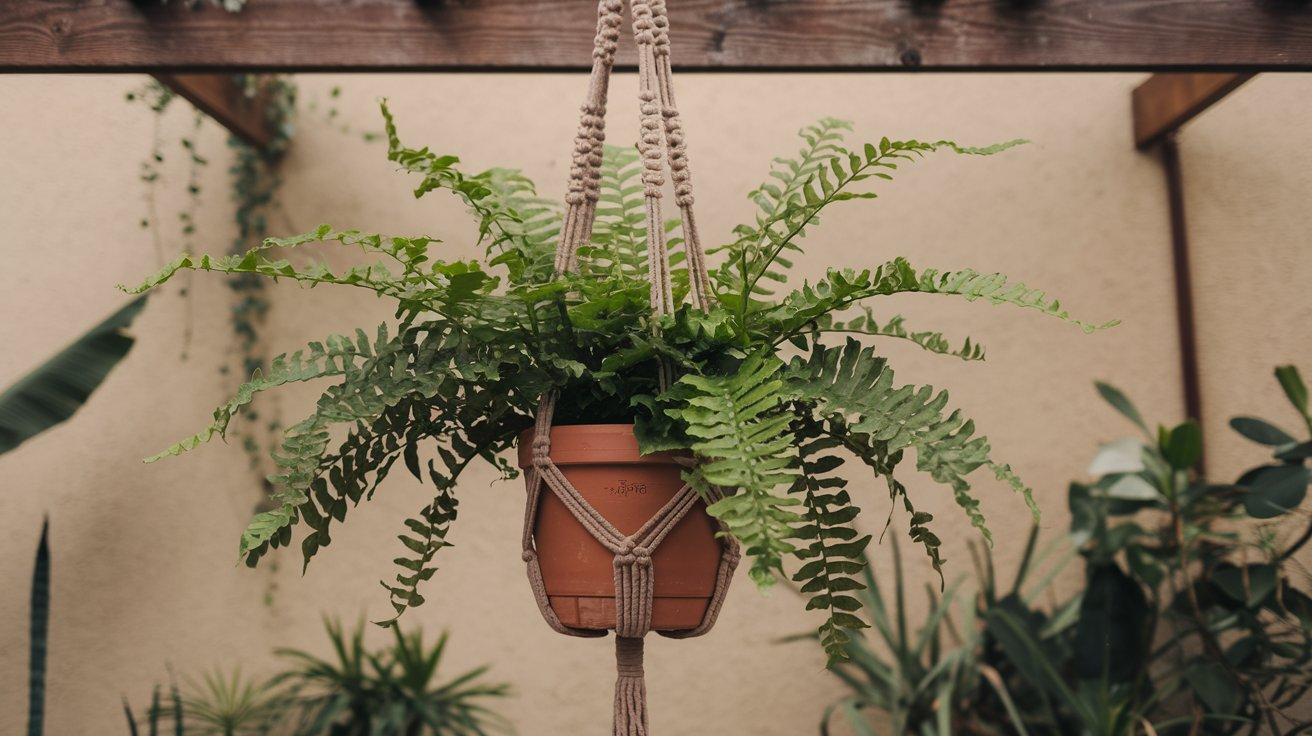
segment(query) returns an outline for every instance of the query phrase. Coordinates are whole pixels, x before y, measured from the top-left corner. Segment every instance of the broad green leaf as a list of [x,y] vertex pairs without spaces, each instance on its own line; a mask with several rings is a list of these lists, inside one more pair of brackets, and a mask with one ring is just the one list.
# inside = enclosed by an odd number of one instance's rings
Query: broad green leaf
[[1234,713],[1240,702],[1240,687],[1219,663],[1203,660],[1194,663],[1184,671],[1184,677],[1201,702],[1213,713],[1226,715]]
[[1177,470],[1186,470],[1194,466],[1200,459],[1203,451],[1201,431],[1198,424],[1193,420],[1189,420],[1170,431],[1169,437],[1164,453],[1169,463]]
[[23,442],[71,417],[87,400],[115,366],[123,359],[134,343],[134,339],[125,332],[145,305],[145,296],[133,300],[0,394],[0,454],[13,450]]
[[1259,418],[1242,416],[1230,419],[1230,426],[1238,433],[1255,442],[1270,446],[1279,446],[1297,443],[1296,439],[1283,430]]
[[1150,612],[1147,599],[1141,587],[1114,564],[1100,565],[1090,572],[1072,647],[1074,651],[1073,665],[1076,673],[1085,680],[1106,678],[1113,682],[1126,682],[1137,675],[1147,659],[1151,642],[1147,628]]
[[1149,432],[1148,428],[1137,408],[1118,388],[1103,382],[1096,382],[1095,385],[1101,397],[1119,412],[1140,427],[1145,433]]
[[1298,507],[1306,496],[1310,479],[1308,470],[1300,464],[1263,467],[1254,477],[1244,498],[1245,509],[1250,516],[1260,519],[1274,518],[1282,515]]
[[1212,582],[1215,587],[1231,599],[1250,608],[1257,608],[1275,591],[1279,578],[1279,572],[1275,566],[1267,564],[1241,566],[1225,565],[1212,574]]
[[1309,394],[1297,366],[1288,365],[1275,368],[1276,377],[1290,402],[1304,417],[1309,417]]

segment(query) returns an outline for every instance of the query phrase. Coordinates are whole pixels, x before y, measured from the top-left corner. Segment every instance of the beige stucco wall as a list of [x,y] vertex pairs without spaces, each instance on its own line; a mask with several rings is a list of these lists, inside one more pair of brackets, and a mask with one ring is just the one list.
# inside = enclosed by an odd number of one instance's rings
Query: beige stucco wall
[[[1065,483],[1081,474],[1096,443],[1125,434],[1128,427],[1097,400],[1090,381],[1104,377],[1132,393],[1148,416],[1174,422],[1181,414],[1165,197],[1160,166],[1130,142],[1129,93],[1142,75],[878,76],[686,76],[679,81],[706,238],[714,243],[753,211],[743,194],[764,177],[770,157],[794,149],[793,131],[822,115],[856,120],[859,138],[912,137],[984,143],[1024,136],[1035,143],[991,160],[939,156],[906,170],[879,201],[835,211],[811,237],[803,275],[832,266],[869,266],[903,253],[919,265],[1000,270],[1059,295],[1067,308],[1092,320],[1122,318],[1124,325],[1092,337],[1030,311],[909,297],[893,305],[924,325],[978,338],[990,349],[986,364],[964,364],[887,344],[901,379],[945,385],[991,436],[997,452],[1036,488],[1050,534],[1065,527]],[[25,706],[27,589],[41,516],[51,517],[54,584],[48,734],[121,734],[120,696],[142,703],[169,663],[185,674],[220,665],[267,673],[272,646],[323,647],[320,615],[380,617],[387,605],[375,581],[390,572],[400,520],[423,505],[425,492],[404,474],[395,474],[302,578],[291,554],[255,573],[232,565],[236,538],[258,496],[241,447],[216,444],[185,458],[145,467],[137,460],[200,428],[238,380],[218,371],[237,350],[226,321],[232,295],[221,279],[201,276],[155,295],[135,327],[140,343],[76,418],[0,459],[0,722],[20,723]],[[124,301],[113,284],[134,281],[158,266],[156,250],[138,224],[147,208],[137,176],[152,136],[152,115],[122,100],[138,77],[0,77],[0,316],[0,385],[6,385]],[[1290,420],[1268,371],[1276,363],[1312,364],[1305,326],[1311,315],[1308,194],[1312,191],[1312,133],[1306,125],[1312,78],[1260,77],[1193,126],[1184,135],[1189,214],[1196,253],[1208,439],[1216,468],[1230,474],[1260,456],[1229,437],[1223,419],[1242,410]],[[367,230],[441,237],[444,257],[474,257],[469,221],[450,199],[413,200],[408,182],[359,131],[380,129],[374,98],[389,97],[406,141],[460,154],[472,168],[519,165],[553,196],[563,183],[581,76],[302,76],[304,115],[284,169],[282,232],[328,223]],[[462,517],[424,607],[407,615],[408,624],[452,631],[450,672],[487,662],[519,692],[503,709],[527,735],[605,733],[613,668],[607,642],[558,638],[541,623],[527,590],[517,550],[521,489],[480,470],[461,485]],[[825,703],[840,692],[814,646],[771,642],[815,624],[786,589],[759,596],[744,577],[712,636],[688,642],[652,641],[648,654],[653,728],[661,734],[725,733],[789,736],[812,732]],[[387,306],[359,293],[278,286],[265,336],[273,351],[388,317]],[[212,163],[204,175],[201,251],[223,251],[231,236],[222,132],[207,123],[199,138]],[[963,543],[973,538],[942,488],[908,474],[918,502],[938,517],[952,576],[969,572]],[[1020,500],[983,478],[978,483],[1007,569],[1030,520]],[[611,141],[626,141],[636,127],[626,76],[617,81]],[[179,209],[183,171],[173,165],[157,206],[165,218]],[[856,494],[873,529],[889,510],[883,492],[861,486]],[[298,388],[275,402],[286,419],[300,418],[315,394]],[[180,111],[164,120],[166,151],[173,154],[191,119]],[[327,122],[328,89],[341,85],[338,120]]]

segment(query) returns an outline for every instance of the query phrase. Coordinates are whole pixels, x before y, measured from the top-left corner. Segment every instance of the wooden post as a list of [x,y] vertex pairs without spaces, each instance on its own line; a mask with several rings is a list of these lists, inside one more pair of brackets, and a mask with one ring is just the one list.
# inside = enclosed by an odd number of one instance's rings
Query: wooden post
[[[1254,74],[1192,74],[1156,74],[1132,91],[1132,103],[1135,144],[1141,150],[1159,147],[1167,188],[1182,385],[1186,417],[1202,423],[1203,407],[1187,224],[1185,213],[1184,182],[1177,138],[1180,127],[1252,78]],[[1199,475],[1205,475],[1205,467],[1201,460],[1198,466]]]

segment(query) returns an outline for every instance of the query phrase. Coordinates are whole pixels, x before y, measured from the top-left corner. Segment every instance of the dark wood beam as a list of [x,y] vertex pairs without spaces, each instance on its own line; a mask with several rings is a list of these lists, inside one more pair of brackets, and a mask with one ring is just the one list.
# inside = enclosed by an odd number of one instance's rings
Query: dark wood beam
[[[1312,3],[1304,0],[803,0],[781,2],[755,0],[680,0],[673,2],[674,62],[684,70],[1190,70],[1312,70]],[[582,70],[589,62],[595,3],[585,0],[251,0],[240,13],[227,13],[204,2],[194,9],[177,0],[3,0],[0,4],[0,70],[32,72],[133,72],[529,70]],[[632,51],[624,44],[620,65],[632,63]]]
[[267,112],[268,96],[263,91],[252,98],[247,97],[230,74],[155,74],[156,78],[237,136],[259,149],[267,148],[275,135]]
[[1142,150],[1152,146],[1253,77],[1252,73],[1194,73],[1190,74],[1156,74],[1132,91],[1132,104],[1136,145]]

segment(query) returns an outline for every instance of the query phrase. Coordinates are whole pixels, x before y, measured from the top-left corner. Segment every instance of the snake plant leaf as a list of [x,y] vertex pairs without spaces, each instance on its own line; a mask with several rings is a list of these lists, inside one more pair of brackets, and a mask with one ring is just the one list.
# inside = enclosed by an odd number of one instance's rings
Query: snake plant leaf
[[1091,680],[1105,677],[1114,682],[1126,682],[1138,674],[1147,657],[1150,643],[1147,636],[1150,611],[1146,597],[1140,585],[1113,563],[1097,566],[1090,574],[1073,642],[1075,670],[1082,679]]
[[50,604],[50,581],[51,563],[48,544],[48,520],[44,520],[35,560],[31,591],[30,632],[29,687],[28,736],[41,736],[43,732],[46,676],[46,661]]
[[133,300],[0,394],[0,454],[13,450],[25,441],[71,417],[132,347],[134,339],[125,332],[144,306],[146,297],[142,296]]

